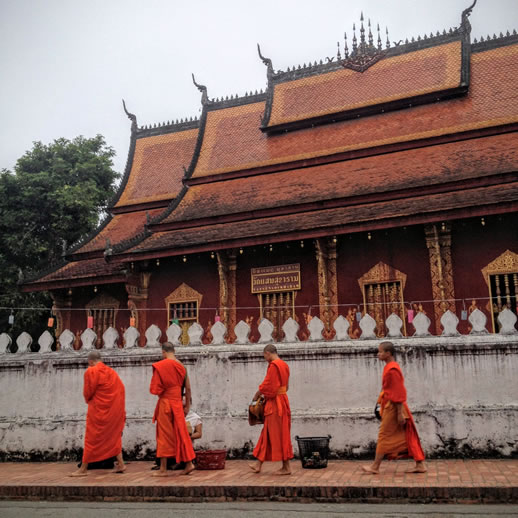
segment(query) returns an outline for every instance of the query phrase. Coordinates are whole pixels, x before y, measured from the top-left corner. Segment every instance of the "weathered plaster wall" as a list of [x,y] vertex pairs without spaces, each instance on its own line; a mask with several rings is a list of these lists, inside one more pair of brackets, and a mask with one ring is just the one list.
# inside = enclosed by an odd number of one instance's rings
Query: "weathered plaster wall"
[[[425,450],[430,455],[510,455],[518,453],[518,340],[514,337],[489,335],[482,337],[403,339],[394,341],[400,350],[399,359],[405,374],[410,406],[413,411]],[[290,396],[293,417],[292,436],[330,435],[333,453],[347,457],[371,454],[376,440],[378,424],[371,413],[379,391],[382,366],[376,357],[376,341],[356,341],[347,342],[279,344],[280,353],[291,367]],[[0,457],[5,458],[66,458],[76,454],[82,446],[86,408],[82,396],[82,378],[86,363],[86,353],[55,353],[6,354],[0,357]],[[181,348],[178,355],[188,368],[194,393],[194,407],[204,420],[204,436],[197,445],[204,448],[229,448],[235,456],[249,453],[260,432],[260,427],[249,427],[246,418],[247,405],[266,369],[261,345],[231,346]],[[129,455],[140,458],[154,451],[154,427],[151,420],[156,398],[148,392],[152,363],[161,357],[156,349],[106,351],[105,362],[116,369],[126,386],[127,423],[122,446]]]

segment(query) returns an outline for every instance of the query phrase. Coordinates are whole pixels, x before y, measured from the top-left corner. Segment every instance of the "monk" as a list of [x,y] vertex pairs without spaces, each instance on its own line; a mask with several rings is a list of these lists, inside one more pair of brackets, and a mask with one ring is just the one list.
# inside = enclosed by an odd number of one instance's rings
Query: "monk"
[[[191,386],[185,367],[176,359],[174,345],[166,341],[162,346],[162,360],[153,364],[153,373],[149,392],[159,397],[154,413],[153,420],[156,424],[157,456],[160,460],[160,469],[152,475],[163,477],[168,476],[167,469],[167,458],[175,457],[177,463],[185,462],[185,467],[182,473],[188,476],[194,469],[193,460],[195,456],[188,430],[185,417],[189,413],[191,398]],[[182,389],[185,385],[185,407],[182,401]]]
[[289,386],[289,377],[290,373],[288,365],[279,358],[276,347],[270,343],[264,348],[263,357],[269,363],[266,376],[253,398],[255,402],[261,396],[265,396],[264,417],[264,425],[258,442],[252,454],[258,460],[249,466],[256,473],[260,473],[264,461],[282,461],[282,468],[276,472],[280,475],[291,475],[290,461],[293,457],[293,452],[291,440],[291,412],[287,393]]
[[407,395],[404,383],[404,378],[400,366],[395,360],[395,348],[391,342],[385,341],[380,344],[378,350],[378,358],[386,363],[383,371],[382,382],[382,391],[378,399],[380,407],[381,421],[374,463],[368,467],[362,467],[365,472],[378,475],[381,462],[385,456],[389,459],[406,458],[410,457],[414,459],[416,465],[411,469],[407,470],[407,473],[425,473],[424,455],[413,418],[406,401]]
[[116,457],[117,463],[113,471],[117,473],[123,473],[126,469],[122,456],[122,433],[125,423],[126,416],[125,409],[125,388],[121,380],[115,371],[103,363],[99,352],[95,350],[88,353],[88,367],[84,375],[84,382],[83,395],[88,406],[84,447],[82,463],[79,469],[70,475],[75,477],[87,475],[88,464]]

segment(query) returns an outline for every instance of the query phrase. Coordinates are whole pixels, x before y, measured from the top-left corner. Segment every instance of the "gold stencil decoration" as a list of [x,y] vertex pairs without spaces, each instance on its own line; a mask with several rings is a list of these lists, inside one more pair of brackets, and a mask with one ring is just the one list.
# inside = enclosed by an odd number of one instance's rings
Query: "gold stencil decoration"
[[489,287],[489,276],[496,274],[507,274],[514,273],[518,272],[518,254],[512,252],[508,249],[502,254],[494,260],[481,270],[483,276],[486,283]]

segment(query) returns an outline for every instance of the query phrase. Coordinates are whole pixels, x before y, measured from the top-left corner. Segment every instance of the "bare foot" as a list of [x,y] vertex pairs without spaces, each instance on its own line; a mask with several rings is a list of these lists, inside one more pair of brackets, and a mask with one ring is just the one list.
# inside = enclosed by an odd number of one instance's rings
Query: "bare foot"
[[370,466],[369,467],[365,466],[362,466],[362,470],[366,473],[373,474],[379,474],[379,470],[375,469]]
[[159,470],[160,471],[156,471],[150,476],[157,477],[167,477],[168,475],[167,471],[163,471]]
[[75,472],[74,472],[68,476],[70,477],[83,477],[88,475],[89,474],[85,471],[81,471],[79,470]]
[[124,473],[126,470],[127,469],[125,465],[121,465],[123,466],[116,465],[112,472],[115,473]]
[[405,473],[426,473],[427,471],[425,467],[417,467],[417,466],[413,468],[405,471]]
[[182,471],[182,475],[188,475],[193,472],[195,468],[193,464],[191,463],[190,462],[190,466],[186,466],[184,470]]
[[257,465],[252,464],[248,464],[248,465],[252,471],[256,473],[260,473],[261,471],[261,467],[257,467]]
[[277,475],[291,475],[291,470],[287,470],[283,468],[281,468],[274,473]]

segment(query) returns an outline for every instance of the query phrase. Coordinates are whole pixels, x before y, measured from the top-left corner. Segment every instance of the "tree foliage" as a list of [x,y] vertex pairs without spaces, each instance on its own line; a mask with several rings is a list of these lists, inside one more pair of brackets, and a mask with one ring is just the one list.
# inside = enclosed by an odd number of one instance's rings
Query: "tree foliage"
[[[37,141],[17,162],[13,171],[3,169],[0,175],[0,275],[3,281],[0,293],[0,307],[51,307],[50,297],[45,293],[21,293],[17,285],[20,278],[31,276],[61,259],[64,247],[82,238],[96,227],[116,189],[116,181],[120,176],[113,168],[114,149],[108,146],[101,134],[93,138],[78,137],[72,140],[61,138],[47,145]],[[13,335],[23,330],[41,332],[42,322],[48,318],[48,312],[27,311],[16,311]],[[9,328],[7,323],[9,311],[0,310],[0,333]]]

